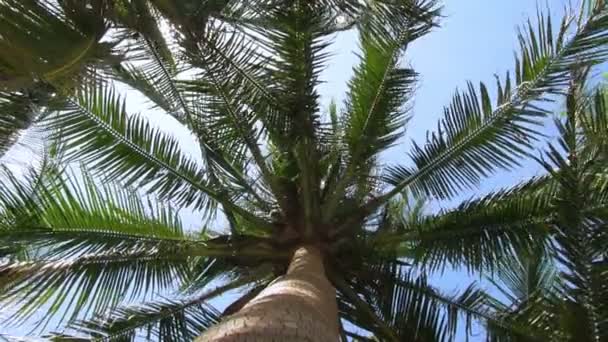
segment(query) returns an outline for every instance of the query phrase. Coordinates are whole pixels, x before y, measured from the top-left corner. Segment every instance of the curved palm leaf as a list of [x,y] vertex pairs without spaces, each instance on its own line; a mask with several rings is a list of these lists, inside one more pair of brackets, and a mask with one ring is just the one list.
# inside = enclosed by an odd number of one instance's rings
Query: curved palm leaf
[[[156,301],[139,306],[119,308],[113,311],[108,315],[101,315],[90,320],[75,322],[69,328],[79,334],[86,334],[96,341],[104,341],[121,340],[130,341],[134,340],[143,333],[149,339],[153,337],[159,340],[172,340],[176,338],[191,340],[219,320],[220,313],[207,303],[207,301],[227,291],[247,284],[242,281],[234,281],[201,294],[195,295],[188,299]],[[61,340],[65,335],[55,336],[55,340]]]
[[[99,311],[117,304],[126,298],[173,286],[175,282],[188,277],[190,269],[189,260],[194,256],[181,252],[178,244],[192,241],[182,232],[180,219],[170,207],[151,207],[145,204],[137,194],[107,185],[100,188],[87,176],[83,184],[65,183],[56,177],[43,175],[41,179],[30,185],[21,183],[13,179],[13,189],[3,189],[0,196],[3,209],[2,227],[0,237],[3,247],[12,244],[23,243],[28,252],[26,260],[8,260],[1,268],[2,301],[20,303],[19,311],[10,319],[18,322],[32,314],[43,305],[50,305],[48,317],[62,308],[65,317],[81,314],[90,310]],[[78,300],[67,300],[68,293],[78,296]]]
[[[605,304],[607,274],[604,247],[595,240],[602,236],[607,218],[601,211],[587,212],[584,208],[588,205],[595,206],[606,194],[596,190],[595,183],[597,178],[594,171],[599,169],[603,173],[604,166],[597,167],[595,163],[595,154],[586,154],[584,140],[577,138],[581,113],[586,104],[582,93],[586,71],[574,70],[575,81],[570,88],[567,98],[567,116],[565,124],[556,122],[561,134],[558,147],[550,144],[547,153],[548,161],[540,161],[560,184],[560,192],[555,204],[557,210],[555,236],[557,247],[557,259],[564,268],[560,275],[564,280],[564,304],[569,312],[562,312],[564,326],[561,331],[569,338],[585,341],[601,340],[608,336],[607,313]],[[597,113],[605,117],[608,113]]]
[[0,157],[2,157],[18,139],[21,133],[32,125],[40,116],[43,111],[43,107],[47,99],[44,92],[40,92],[35,89],[15,92],[6,92],[0,91]]
[[263,222],[234,203],[233,198],[240,188],[234,187],[229,193],[223,193],[211,184],[204,170],[194,161],[181,153],[178,142],[154,128],[140,117],[127,115],[123,101],[111,90],[102,86],[97,88],[88,88],[75,98],[68,99],[63,111],[59,113],[49,121],[49,125],[65,143],[66,158],[78,158],[88,163],[91,168],[103,169],[106,177],[111,180],[120,177],[128,184],[136,183],[140,186],[146,186],[155,191],[160,197],[185,206],[193,206],[200,209],[212,210],[216,201],[256,222]]
[[465,201],[453,209],[430,215],[423,215],[415,221],[400,220],[377,232],[373,238],[378,248],[385,248],[403,257],[411,258],[425,268],[431,270],[442,269],[449,265],[456,267],[464,267],[470,270],[490,270],[496,268],[496,263],[500,260],[527,250],[542,249],[547,242],[552,211],[551,202],[556,193],[556,187],[550,179],[540,178],[531,180],[513,188],[494,192],[481,198]]
[[[324,215],[325,220],[335,214],[335,210],[351,183],[359,184],[368,182],[367,178],[374,166],[379,153],[387,149],[401,136],[404,124],[407,120],[407,110],[406,105],[411,98],[417,74],[414,70],[400,66],[401,57],[409,44],[429,31],[433,26],[438,13],[435,1],[411,2],[394,3],[393,6],[380,2],[376,8],[370,9],[377,15],[360,23],[359,42],[361,47],[360,64],[355,68],[353,78],[349,81],[345,112],[342,119],[344,128],[342,140],[347,151],[345,171],[336,174],[335,187],[328,190],[333,192]],[[408,15],[415,7],[418,17]]]
[[0,3],[0,29],[3,33],[0,37],[0,110],[0,156],[4,154],[14,143],[21,132],[30,127],[50,105],[52,98],[56,93],[53,87],[48,86],[47,82],[52,82],[67,89],[71,89],[91,75],[95,66],[111,58],[112,42],[100,42],[107,29],[102,16],[103,9],[97,4],[86,8],[81,5],[75,6],[68,12],[63,11],[59,3],[48,1],[15,1],[11,0]]
[[[364,327],[383,340],[400,341],[406,339],[433,341],[452,340],[463,317],[464,327],[469,332],[473,320],[490,321],[505,328],[492,314],[489,299],[474,283],[470,285],[460,293],[453,295],[443,294],[429,285],[424,275],[419,275],[396,264],[387,264],[383,266],[374,267],[369,279],[358,279],[357,282],[336,281],[337,288],[340,293],[339,302],[343,318],[356,326]],[[508,324],[508,329],[517,330],[522,328]],[[359,298],[358,292],[363,299]]]
[[[595,139],[608,113],[603,106],[603,97],[598,94],[588,100],[583,93],[584,83],[589,69],[582,67],[573,71],[573,80],[567,95],[565,119],[555,121],[561,136],[556,145],[550,144],[545,159],[539,159],[557,183],[557,192],[552,204],[555,213],[551,231],[555,248],[552,254],[546,255],[539,254],[525,255],[505,263],[504,271],[499,273],[501,283],[498,287],[506,294],[509,303],[501,305],[499,309],[500,314],[505,320],[521,322],[534,328],[536,339],[595,341],[606,338],[606,294],[605,241],[602,236],[607,216],[604,208],[605,188],[597,186],[598,173],[604,173],[605,161],[601,156],[604,144]],[[498,341],[531,340],[531,336],[511,336],[500,329],[489,325],[489,339]]]
[[74,78],[80,78],[97,63],[110,57],[111,44],[99,42],[108,29],[103,18],[103,7],[98,3],[86,5],[73,3],[69,11],[63,11],[61,5],[55,2],[43,0],[21,1],[9,0],[0,4],[1,31],[0,44],[2,52],[0,56],[0,84],[2,88],[17,89],[28,87],[40,79],[62,85],[68,89],[76,84]]
[[[160,291],[172,289],[180,285],[191,284],[192,289],[196,288],[194,281],[210,269],[197,261],[206,257],[233,257],[236,250],[243,251],[249,247],[241,244],[232,246],[206,238],[189,236],[182,231],[179,215],[169,207],[152,206],[143,202],[139,194],[109,184],[99,187],[88,175],[79,183],[66,183],[56,176],[43,174],[40,179],[30,184],[22,184],[13,178],[13,189],[2,189],[0,197],[3,209],[0,243],[2,247],[17,243],[27,243],[28,256],[25,260],[9,259],[0,268],[1,299],[6,303],[13,302],[20,308],[10,319],[18,324],[46,305],[51,306],[42,322],[61,312],[70,320],[92,313],[99,313],[125,302]],[[264,257],[264,250],[256,245],[249,257],[256,255]],[[225,274],[227,268],[225,264],[214,277]],[[266,257],[277,257],[269,252]],[[68,300],[68,293],[75,299]]]
[[506,299],[506,303],[498,300],[494,302],[499,318],[503,321],[517,323],[529,327],[528,333],[519,335],[506,331],[501,327],[488,324],[487,331],[488,339],[492,341],[529,341],[553,339],[557,339],[560,331],[559,322],[553,314],[558,305],[558,296],[561,286],[558,276],[558,270],[550,255],[536,252],[525,255],[521,255],[517,257],[504,259],[495,279],[489,279]]
[[508,75],[504,84],[499,82],[496,108],[492,107],[486,86],[482,84],[478,93],[471,84],[467,92],[456,95],[454,101],[446,110],[446,116],[440,124],[438,131],[430,135],[424,147],[415,146],[412,155],[416,167],[413,169],[401,166],[394,167],[386,174],[386,180],[395,187],[387,193],[371,201],[364,207],[368,213],[405,188],[410,188],[414,191],[439,197],[450,197],[460,189],[476,184],[480,178],[500,168],[509,168],[518,164],[517,159],[526,155],[531,143],[539,134],[534,128],[540,118],[549,114],[540,104],[549,99],[549,95],[563,93],[569,84],[569,73],[574,65],[593,65],[604,60],[608,51],[606,50],[608,11],[601,7],[581,23],[572,37],[568,38],[567,34],[575,18],[568,15],[564,16],[556,37],[550,16],[539,14],[537,28],[530,23],[520,33],[520,54],[516,59],[515,88]]

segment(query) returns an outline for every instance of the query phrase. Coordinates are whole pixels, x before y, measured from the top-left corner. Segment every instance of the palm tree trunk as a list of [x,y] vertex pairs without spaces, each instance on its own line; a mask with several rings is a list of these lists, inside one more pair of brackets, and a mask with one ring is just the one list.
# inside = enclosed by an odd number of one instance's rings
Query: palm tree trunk
[[197,341],[231,342],[248,341],[310,341],[333,342],[339,341],[339,330],[335,288],[331,284],[326,277],[321,254],[315,246],[304,246],[296,250],[292,259],[286,275],[278,278],[236,313],[227,317],[221,322],[200,336]]

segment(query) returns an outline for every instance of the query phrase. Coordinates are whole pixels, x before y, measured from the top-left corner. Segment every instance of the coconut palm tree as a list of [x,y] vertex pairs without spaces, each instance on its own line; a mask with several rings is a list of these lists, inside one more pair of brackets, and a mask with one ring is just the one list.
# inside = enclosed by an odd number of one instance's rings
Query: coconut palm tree
[[[607,193],[606,170],[606,135],[608,127],[608,92],[601,88],[591,96],[584,94],[584,81],[589,69],[579,70],[567,96],[566,117],[556,120],[561,136],[557,144],[550,145],[545,158],[540,160],[553,177],[555,196],[553,203],[554,211],[547,221],[551,227],[553,247],[546,253],[534,253],[506,261],[496,284],[508,300],[506,304],[498,301],[499,314],[503,321],[512,321],[533,327],[535,339],[558,341],[600,341],[608,339],[608,256],[606,252],[607,240],[605,208],[600,204]],[[489,340],[502,341],[530,341],[530,336],[518,336],[507,333],[500,327],[493,327],[490,323]]]
[[[549,230],[545,220],[552,214],[552,177],[535,178],[479,198],[470,199],[453,209],[429,214],[416,205],[406,212],[400,203],[414,203],[424,198],[453,199],[494,173],[519,166],[542,136],[550,101],[568,91],[574,66],[593,66],[608,58],[608,9],[600,1],[578,17],[566,14],[556,27],[553,16],[541,14],[519,32],[520,44],[513,75],[498,79],[494,97],[483,83],[457,92],[436,129],[421,143],[413,143],[410,162],[386,167],[379,156],[402,138],[418,74],[402,62],[410,44],[437,27],[441,9],[435,0],[363,1],[306,1],[6,0],[0,2],[0,68],[3,106],[11,108],[2,118],[33,118],[48,129],[53,145],[43,163],[22,177],[7,172],[1,190],[0,300],[11,310],[10,323],[34,322],[59,326],[51,336],[59,340],[70,335],[106,340],[145,337],[167,340],[235,341],[246,340],[334,341],[347,339],[395,341],[453,339],[461,315],[468,329],[472,319],[484,319],[512,334],[533,334],[528,326],[496,320],[483,292],[473,284],[454,296],[441,293],[427,282],[429,272],[457,266],[476,272],[494,271],[500,260],[546,247]],[[325,116],[319,104],[319,74],[330,58],[327,49],[335,35],[348,29],[358,33],[360,50],[343,106],[331,105]],[[128,86],[189,129],[200,146],[200,161],[183,152],[176,138],[126,110],[126,99],[114,89],[119,84]],[[185,207],[208,219],[220,214],[226,229],[184,229],[177,211]],[[220,314],[208,301],[236,289],[240,296]],[[7,147],[21,127],[8,119],[1,137]],[[65,171],[65,164],[82,165],[82,172]],[[583,209],[600,203],[580,202]]]

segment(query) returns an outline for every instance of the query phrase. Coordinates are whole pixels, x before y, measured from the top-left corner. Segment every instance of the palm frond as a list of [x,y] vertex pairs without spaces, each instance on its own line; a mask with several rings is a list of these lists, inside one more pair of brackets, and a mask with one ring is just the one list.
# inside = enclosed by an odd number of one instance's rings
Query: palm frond
[[[349,83],[343,122],[344,129],[343,136],[346,152],[346,168],[339,176],[334,189],[330,189],[331,196],[324,215],[326,219],[331,217],[351,182],[359,182],[361,177],[368,177],[376,162],[378,154],[388,148],[402,135],[407,117],[406,103],[410,100],[417,75],[412,69],[400,66],[401,58],[409,43],[428,32],[433,26],[437,11],[434,1],[404,1],[391,4],[380,2],[370,10],[376,15],[359,25],[359,44],[361,48],[360,63],[354,68],[354,75]],[[418,14],[426,19],[422,23],[408,16],[410,6],[417,9]]]
[[0,44],[0,84],[3,88],[18,89],[29,86],[39,80],[60,84],[66,88],[72,88],[78,79],[87,74],[95,64],[110,57],[112,44],[99,42],[108,29],[103,17],[103,6],[97,3],[86,6],[82,4],[72,6],[69,12],[53,1],[43,0],[18,1],[10,0],[0,3],[1,32]]
[[79,256],[70,261],[63,259],[54,260],[44,259],[30,262],[10,263],[0,269],[2,276],[2,301],[6,306],[15,305],[16,311],[6,323],[22,324],[33,315],[39,314],[38,310],[47,309],[39,323],[46,323],[54,316],[60,317],[59,324],[65,319],[69,320],[88,313],[102,312],[126,300],[130,300],[142,295],[149,296],[154,292],[170,289],[175,286],[177,282],[186,277],[189,270],[187,258],[167,256],[166,251],[136,251],[128,254],[120,253],[111,253]]
[[143,335],[149,339],[153,337],[159,340],[173,340],[177,339],[192,340],[212,325],[218,322],[221,314],[207,302],[223,294],[228,291],[240,288],[253,282],[255,278],[246,278],[230,281],[211,290],[191,295],[187,298],[176,300],[165,299],[160,301],[156,301],[137,306],[119,308],[106,315],[100,315],[90,320],[74,322],[68,329],[79,334],[85,334],[97,341],[107,341],[119,339],[132,340]]
[[[605,140],[605,138],[608,134],[608,92],[604,89],[598,89],[589,101],[588,105],[584,106],[583,112],[579,119],[582,131],[582,137],[588,141],[586,145],[590,149],[599,150],[599,154],[595,158],[602,158],[601,161],[608,159],[608,145]],[[593,150],[587,153],[594,153]],[[583,101],[587,102],[584,98]]]
[[120,340],[131,341],[136,340],[140,335],[148,339],[155,339],[160,341],[173,340],[193,340],[208,328],[219,321],[219,312],[212,307],[199,301],[185,301],[167,300],[163,302],[154,302],[139,306],[115,310],[110,317],[101,317],[96,320],[74,324],[74,329],[89,336],[95,341],[107,341]]
[[542,248],[547,242],[552,215],[551,201],[557,190],[549,178],[539,178],[530,180],[512,188],[496,191],[481,198],[465,201],[453,209],[430,215],[423,215],[414,220],[399,219],[404,213],[396,213],[397,219],[390,220],[389,225],[377,231],[373,238],[374,244],[379,250],[391,251],[399,256],[410,258],[426,269],[431,270],[443,269],[448,265],[455,267],[465,267],[470,271],[496,268],[496,263],[501,259],[528,250]]
[[107,59],[111,59],[112,47],[111,42],[99,42],[108,29],[102,17],[103,9],[97,4],[88,8],[78,5],[68,10],[56,2],[43,0],[21,1],[9,0],[0,4],[0,29],[3,33],[0,39],[0,111],[2,115],[0,119],[0,155],[4,154],[24,130],[30,127],[48,107],[49,103],[57,92],[47,82],[71,89],[91,75],[95,67]]
[[353,290],[347,281],[330,275],[330,279],[339,293],[338,302],[339,311],[345,315],[345,320],[365,327],[384,339],[390,341],[398,341],[397,336],[388,323],[383,321],[379,315],[359,296],[355,290]]
[[[168,70],[173,71],[177,69],[176,62],[172,51],[172,47],[163,33],[161,27],[163,23],[160,16],[154,10],[151,6],[150,2],[143,0],[118,0],[107,4],[111,16],[111,20],[115,22],[116,26],[131,30],[136,41],[142,35],[144,42],[138,41],[141,43],[148,43],[150,51],[144,47],[143,49],[136,49],[137,52],[142,52],[145,57],[152,57],[147,54],[150,53],[156,54],[159,56],[154,58],[162,62]],[[142,45],[135,45],[138,48]],[[146,58],[148,61],[153,58]],[[136,57],[140,55],[136,53]]]
[[[318,163],[319,159],[319,143],[321,139],[319,127],[321,123],[318,114],[318,97],[317,88],[320,83],[319,75],[324,66],[328,56],[325,50],[329,43],[324,32],[330,20],[322,5],[314,3],[294,2],[269,11],[267,15],[267,26],[273,28],[266,33],[261,31],[259,35],[266,34],[267,39],[264,45],[268,47],[269,62],[267,67],[270,81],[273,86],[272,90],[281,106],[274,121],[278,124],[269,132],[272,143],[282,152],[280,156],[287,169],[293,170],[298,173],[284,175],[285,179],[293,178],[300,189],[298,200],[302,207],[303,225],[310,237],[313,233],[313,226],[320,213],[320,179]],[[286,196],[284,191],[279,197]],[[283,204],[283,210],[289,209]]]
[[[25,260],[10,257],[5,258],[0,272],[1,276],[2,300],[18,306],[17,312],[10,318],[16,323],[20,323],[47,304],[50,308],[42,321],[62,312],[64,317],[103,310],[124,300],[157,290],[166,289],[189,277],[191,255],[188,249],[179,248],[191,241],[182,231],[181,224],[176,212],[169,207],[146,205],[138,194],[107,185],[97,186],[88,175],[81,183],[71,182],[66,183],[52,175],[28,184],[19,183],[13,176],[11,186],[2,187],[0,199],[3,214],[0,235],[1,245],[22,244],[29,254]],[[67,300],[68,292],[78,299]]]
[[138,0],[136,1],[120,1],[112,5],[117,23],[122,29],[119,40],[125,45],[126,52],[125,61],[112,67],[111,72],[117,79],[138,90],[156,105],[185,125],[191,126],[193,118],[191,106],[185,100],[177,85],[177,77],[179,73],[184,71],[177,63],[170,49],[176,46],[170,46],[159,28],[160,16],[155,14],[147,1]]
[[[263,64],[267,58],[256,48],[260,47],[249,34],[240,29],[238,23],[227,23],[214,17],[225,7],[228,6],[228,2],[206,3],[185,3],[176,5],[155,1],[154,4],[161,14],[171,22],[176,30],[178,40],[189,62],[194,66],[204,70],[217,72],[233,79],[234,83],[247,88],[247,98],[240,99],[245,103],[252,104],[258,108],[264,108],[270,104],[276,107],[278,103],[267,87]],[[244,5],[251,9],[255,2]],[[180,7],[190,8],[187,11]],[[258,8],[263,14],[262,8]]]
[[176,94],[173,75],[168,71],[161,60],[157,62],[154,58],[160,58],[160,56],[151,52],[150,58],[154,60],[143,65],[139,65],[125,62],[112,66],[111,72],[117,81],[124,83],[140,92],[155,105],[174,117],[181,122],[185,122],[186,114],[190,114],[189,111],[184,114],[183,107],[177,107],[176,102],[170,95]]
[[486,86],[481,84],[478,92],[471,83],[466,92],[456,94],[453,102],[445,111],[445,118],[440,122],[437,132],[430,134],[424,146],[415,145],[412,155],[416,168],[398,166],[393,168],[386,174],[386,181],[394,185],[394,189],[367,205],[370,210],[407,187],[419,193],[432,195],[442,198],[450,197],[460,190],[476,184],[481,178],[499,169],[508,169],[519,164],[518,160],[527,155],[534,140],[540,135],[535,126],[548,112],[541,104],[550,100],[550,95],[563,93],[569,84],[569,73],[574,65],[592,65],[605,61],[608,52],[606,43],[608,39],[608,10],[602,8],[586,18],[570,38],[567,33],[572,29],[573,18],[565,14],[556,36],[550,15],[539,14],[537,26],[531,23],[519,32],[520,53],[516,58],[514,87],[508,74],[505,83],[498,82],[497,105],[493,108]]
[[[170,243],[194,241],[182,231],[182,226],[177,212],[172,208],[161,203],[146,202],[135,191],[110,183],[98,185],[87,172],[78,181],[72,180],[64,181],[62,176],[43,171],[39,173],[33,173],[27,177],[26,181],[20,181],[10,174],[5,177],[10,180],[0,191],[0,208],[2,208],[2,228],[0,235],[6,244],[28,241],[31,249],[45,250],[45,256],[73,256],[73,252],[82,253],[95,253],[110,250],[118,251],[136,246],[138,241],[151,247],[156,243]],[[68,177],[78,179],[78,175],[72,171]],[[89,240],[90,244],[83,246],[81,242]],[[56,249],[50,244],[57,244]]]
[[[97,185],[87,173],[83,179],[67,183],[53,174],[33,175],[29,182],[20,182],[12,176],[12,186],[3,187],[0,192],[0,250],[7,251],[0,269],[0,298],[5,305],[14,305],[15,311],[9,323],[22,324],[43,309],[48,309],[38,324],[44,324],[59,318],[58,324],[105,311],[125,302],[149,297],[157,293],[185,286],[191,292],[233,269],[241,257],[260,265],[265,261],[285,257],[265,246],[263,241],[251,240],[224,242],[219,239],[189,236],[183,232],[178,214],[169,207],[146,203],[138,193],[109,184]],[[28,254],[23,257],[5,248],[21,243]],[[258,270],[251,273],[258,279],[267,276],[267,272]],[[225,262],[213,261],[216,257],[222,258]]]
[[[403,270],[402,266],[395,264],[387,265],[371,268],[369,279],[363,278],[349,284],[356,293],[360,293],[367,302],[356,305],[351,298],[344,297],[339,302],[347,320],[358,326],[362,326],[371,331],[379,338],[388,338],[364,315],[359,306],[365,304],[393,334],[392,339],[400,341],[408,338],[416,340],[435,341],[452,340],[460,323],[464,325],[465,330],[469,335],[473,320],[487,320],[500,324],[494,317],[492,313],[488,296],[474,284],[469,285],[465,290],[460,293],[452,295],[446,295],[429,285],[424,275],[417,275],[410,271]],[[508,326],[509,329],[518,330],[522,327]]]
[[489,280],[507,301],[494,300],[493,304],[497,312],[496,316],[508,324],[516,324],[528,327],[528,332],[524,334],[505,330],[503,327],[487,322],[487,336],[490,341],[532,341],[558,339],[560,328],[555,312],[559,307],[559,294],[562,285],[558,277],[559,272],[550,254],[535,251],[511,258],[503,258],[500,263],[501,267],[495,275]]
[[[200,87],[187,87],[192,97],[185,92],[182,83],[188,83],[179,79],[179,75],[192,69],[192,65],[184,67],[175,61],[182,59],[180,53],[175,53],[175,59],[167,49],[167,43],[155,25],[153,11],[148,4],[139,1],[129,5],[134,13],[139,13],[134,17],[121,18],[131,30],[127,30],[123,35],[129,36],[134,28],[138,34],[135,39],[126,39],[129,50],[126,57],[129,62],[114,66],[112,71],[120,80],[140,91],[156,104],[189,128],[198,140],[209,177],[213,182],[224,177],[226,181],[239,184],[247,189],[262,205],[266,205],[251,187],[252,180],[246,177],[247,160],[241,144],[217,138],[224,136],[232,137],[226,125],[218,126],[216,121],[208,117],[209,113],[217,114],[212,110],[207,110],[214,105],[206,90],[201,91]],[[227,126],[233,131],[242,127]],[[214,69],[205,63],[204,68]],[[177,45],[171,47],[177,50]]]
[[57,138],[65,143],[66,158],[77,158],[93,170],[103,170],[104,177],[109,180],[120,178],[126,184],[136,184],[147,187],[161,198],[185,206],[212,211],[218,201],[237,213],[257,222],[261,221],[234,203],[232,198],[238,190],[233,187],[233,193],[222,193],[211,185],[204,169],[191,159],[181,153],[178,142],[152,126],[139,116],[127,116],[123,100],[110,89],[102,86],[97,88],[92,87],[79,93],[77,98],[67,98],[64,110],[60,112],[49,121],[49,126],[55,133]]
[[6,92],[0,91],[0,158],[15,144],[21,133],[31,126],[41,117],[44,112],[44,106],[48,100],[47,95],[49,94],[34,87],[33,88],[14,92]]
[[585,341],[600,340],[607,337],[605,307],[601,303],[606,293],[604,282],[606,278],[604,254],[603,248],[598,249],[594,239],[598,237],[598,232],[604,229],[607,217],[600,215],[602,211],[586,212],[586,206],[595,206],[598,198],[603,198],[604,194],[598,192],[594,186],[596,180],[594,155],[585,155],[585,140],[578,138],[581,113],[586,104],[582,95],[583,80],[577,79],[583,75],[576,70],[573,73],[575,78],[567,95],[567,115],[565,123],[555,121],[561,136],[556,145],[550,144],[544,158],[539,160],[560,185],[559,195],[554,203],[557,210],[555,236],[557,247],[557,259],[563,268],[560,274],[564,281],[563,302],[567,309],[561,313],[565,324],[561,332],[570,338]]
[[[276,114],[288,117],[284,120],[279,120],[286,125],[278,129],[275,144],[282,144],[294,145],[294,140],[311,140],[310,144],[315,145],[317,136],[317,130],[320,123],[316,113],[318,112],[318,96],[316,88],[320,84],[319,73],[324,67],[328,54],[325,50],[329,43],[323,32],[325,26],[329,20],[321,5],[297,2],[281,5],[265,14],[268,28],[265,39],[262,44],[268,49],[269,56],[268,73],[276,99],[281,105],[281,111],[286,111]],[[289,146],[278,146],[282,149],[289,150]]]
[[[213,140],[215,145],[219,146],[232,165],[240,165],[240,168],[252,174],[256,174],[258,169],[263,178],[256,183],[256,190],[262,193],[266,182],[272,186],[274,198],[280,198],[276,178],[269,166],[266,157],[263,153],[259,141],[261,131],[255,127],[256,123],[255,113],[239,100],[242,89],[232,86],[232,81],[213,71],[207,71],[200,74],[196,81],[182,82],[186,98],[193,103],[200,103],[194,108],[199,123],[205,130],[214,134]],[[273,198],[259,201],[263,203],[273,201]]]

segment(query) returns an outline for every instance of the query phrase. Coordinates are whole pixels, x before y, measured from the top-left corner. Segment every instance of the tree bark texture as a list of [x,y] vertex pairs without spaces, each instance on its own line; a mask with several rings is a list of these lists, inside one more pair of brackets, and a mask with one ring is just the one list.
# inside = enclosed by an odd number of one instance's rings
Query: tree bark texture
[[197,341],[229,342],[288,341],[335,342],[339,341],[339,327],[335,288],[331,284],[326,277],[321,254],[315,246],[304,246],[296,250],[286,274],[278,278],[236,313],[227,317],[217,325],[211,328],[198,338]]

